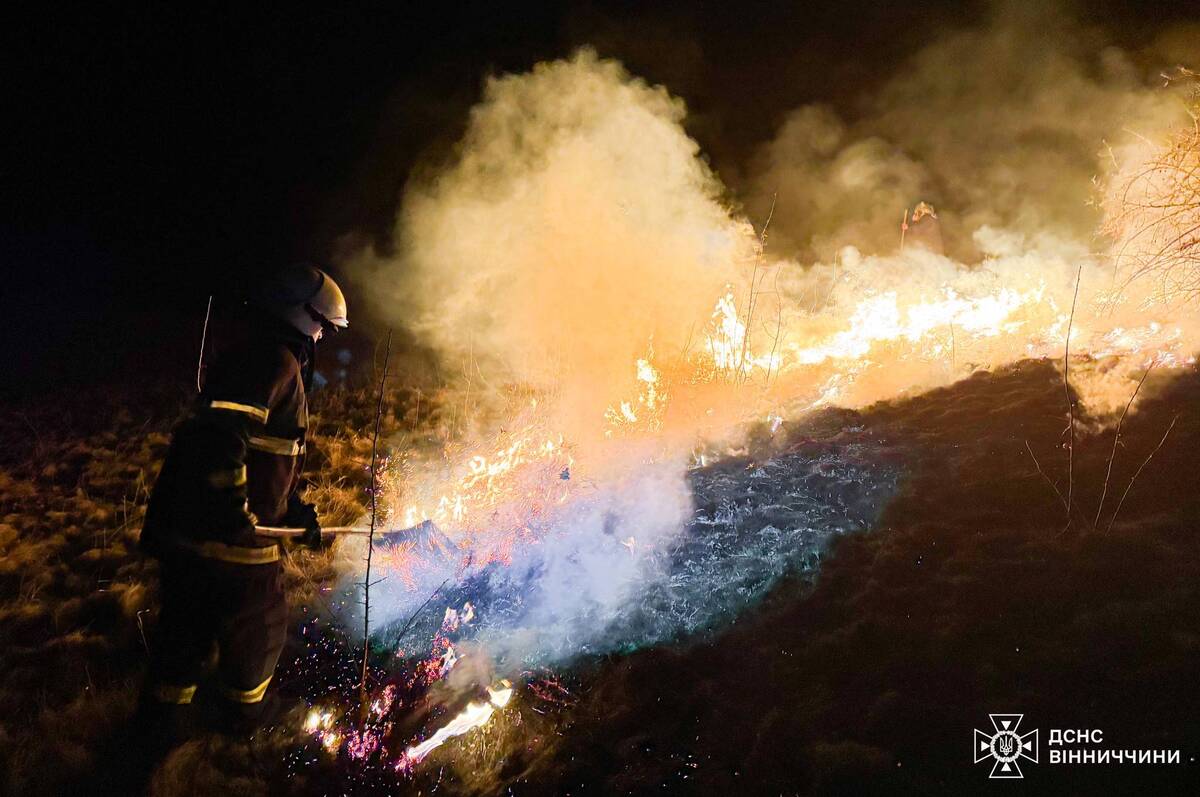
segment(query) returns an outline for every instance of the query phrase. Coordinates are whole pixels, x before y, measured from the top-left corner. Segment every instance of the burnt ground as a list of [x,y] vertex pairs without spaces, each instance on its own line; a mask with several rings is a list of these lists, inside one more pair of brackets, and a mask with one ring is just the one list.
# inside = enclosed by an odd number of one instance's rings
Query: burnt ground
[[[608,665],[577,711],[578,721],[560,750],[533,770],[575,793],[610,790],[715,793],[973,793],[986,788],[988,766],[971,764],[972,728],[988,728],[988,712],[1025,713],[1025,728],[1103,729],[1107,748],[1182,749],[1181,766],[1048,766],[1047,730],[1042,730],[1042,763],[1024,765],[1026,780],[1004,788],[1037,793],[1194,793],[1200,778],[1200,721],[1196,682],[1200,657],[1200,558],[1195,453],[1200,440],[1200,382],[1192,372],[1155,387],[1161,392],[1126,422],[1109,490],[1119,495],[1177,414],[1171,436],[1139,476],[1110,532],[1105,528],[1116,501],[1111,493],[1098,531],[1081,520],[1065,531],[1063,508],[1024,447],[1028,440],[1045,470],[1065,483],[1066,453],[1058,446],[1065,424],[1061,377],[1051,364],[1028,362],[905,401],[813,421],[817,425],[863,425],[862,434],[894,449],[903,461],[901,488],[873,531],[838,538],[810,590],[803,578],[779,586],[763,606],[711,641],[684,649],[648,651]],[[1112,430],[1076,442],[1076,498],[1093,518],[1112,444]]]
[[[587,661],[562,676],[571,698],[547,714],[520,700],[475,741],[446,744],[410,784],[395,782],[386,790],[460,793],[961,794],[1000,788],[1016,793],[1196,793],[1200,742],[1200,559],[1195,454],[1200,444],[1200,379],[1194,371],[1150,377],[1138,411],[1126,421],[1101,522],[1091,529],[1113,440],[1111,427],[1080,435],[1076,445],[1074,488],[1080,516],[1067,528],[1061,503],[1026,451],[1027,440],[1045,471],[1065,492],[1064,403],[1060,373],[1051,362],[1024,362],[935,392],[854,412],[828,412],[787,429],[787,443],[744,461],[869,442],[899,472],[898,489],[872,530],[839,535],[815,571],[786,574],[760,605],[746,610],[734,622],[673,644]],[[340,766],[282,767],[270,747],[250,751],[210,738],[182,746],[143,781],[131,776],[140,752],[128,746],[134,690],[145,660],[137,618],[153,627],[153,570],[136,559],[130,541],[140,501],[135,486],[151,475],[178,398],[168,394],[154,407],[47,428],[33,415],[4,418],[5,454],[0,511],[0,772],[6,793],[81,793],[149,788],[152,793],[316,793],[387,787],[379,778],[346,783]],[[971,764],[972,729],[988,727],[988,712],[1024,713],[1025,728],[1041,728],[1041,764],[1028,763],[1021,783],[989,784],[986,764]],[[1049,728],[1103,730],[1105,749],[1181,749],[1181,765],[1051,766],[1047,741]],[[361,479],[361,439],[330,425],[322,428],[334,453],[315,462],[330,508],[351,515]],[[301,563],[290,582],[298,610],[327,572],[318,561]],[[369,405],[366,396],[333,398],[328,417],[349,428]],[[1141,472],[1110,530],[1107,521],[1131,477],[1175,420],[1170,436]]]

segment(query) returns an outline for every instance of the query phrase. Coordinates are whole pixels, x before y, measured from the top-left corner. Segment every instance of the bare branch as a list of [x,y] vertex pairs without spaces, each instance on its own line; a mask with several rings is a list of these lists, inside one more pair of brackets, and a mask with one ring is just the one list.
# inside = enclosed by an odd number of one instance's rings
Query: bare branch
[[196,388],[198,393],[203,390],[203,375],[206,343],[213,302],[213,295],[209,295],[202,333],[196,376]]
[[377,469],[378,451],[378,442],[381,426],[385,387],[392,340],[392,329],[388,330],[382,374],[380,379],[370,467],[371,478],[370,491],[370,520],[365,572],[363,581],[364,595],[363,629],[364,643],[360,687],[360,720],[365,722],[369,709],[368,679],[370,644],[370,618],[369,613],[370,603],[371,569],[374,537],[377,521],[378,475]]
[[1150,453],[1142,463],[1134,474],[1126,488],[1106,528],[1106,533],[1110,531],[1128,495],[1141,472],[1155,455],[1162,447],[1177,421],[1180,415],[1176,415],[1164,433],[1158,444]]
[[747,376],[747,359],[750,354],[750,339],[751,325],[756,302],[757,276],[763,253],[765,249],[767,232],[774,213],[777,197],[777,191],[773,196],[769,212],[759,236],[759,245],[756,252],[750,283],[750,289],[747,306],[747,312],[743,336],[741,353],[738,362],[738,369],[737,379],[738,383],[744,382]]
[[1186,104],[1193,124],[1175,130],[1162,144],[1141,137],[1147,147],[1141,160],[1123,169],[1112,155],[1116,172],[1103,203],[1106,216],[1101,230],[1115,241],[1111,257],[1121,292],[1138,280],[1147,280],[1151,288],[1150,302],[1186,302],[1200,298],[1200,120],[1200,87],[1193,72],[1182,71],[1167,78],[1168,82],[1186,81],[1194,86]]
[[1157,361],[1153,360],[1141,378],[1123,410],[1116,427],[1112,449],[1108,460],[1105,478],[1101,497],[1093,523],[1094,527],[1098,526],[1108,491],[1113,466],[1117,452],[1124,421],[1142,386],[1153,369]]
[[1070,515],[1073,504],[1074,472],[1075,418],[1075,402],[1071,394],[1069,382],[1069,362],[1070,340],[1081,278],[1082,265],[1078,270],[1068,326],[1066,332],[1065,347],[1063,365],[1063,382],[1064,394],[1068,408],[1068,485],[1066,500],[1067,512],[1067,527],[1071,521]]
[[1069,514],[1069,506],[1065,498],[1055,484],[1048,476],[1042,468],[1027,439],[1025,440],[1025,447],[1033,460],[1038,472],[1045,480]]

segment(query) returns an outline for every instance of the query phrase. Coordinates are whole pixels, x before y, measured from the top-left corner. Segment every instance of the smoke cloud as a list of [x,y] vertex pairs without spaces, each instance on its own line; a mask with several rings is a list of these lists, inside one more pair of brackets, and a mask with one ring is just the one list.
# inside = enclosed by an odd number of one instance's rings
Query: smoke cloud
[[[398,486],[393,518],[432,519],[473,558],[469,578],[523,608],[491,643],[515,660],[536,649],[562,658],[611,643],[631,600],[675,582],[664,559],[630,555],[639,538],[648,550],[678,550],[692,516],[688,468],[706,463],[702,450],[727,453],[741,421],[795,417],[824,404],[856,406],[936,386],[1024,357],[1061,357],[1070,332],[1071,349],[1097,363],[1073,371],[1074,385],[1097,416],[1120,408],[1147,363],[1184,364],[1200,342],[1190,315],[1129,290],[1119,296],[1097,227],[1096,180],[1145,156],[1146,143],[1184,119],[1185,105],[1156,78],[1163,54],[1188,51],[1188,40],[1166,36],[1147,53],[1123,53],[1060,13],[1004,6],[989,28],[943,34],[873,87],[864,87],[854,119],[816,105],[789,112],[774,138],[753,154],[741,194],[759,229],[742,215],[684,127],[685,104],[588,49],[520,74],[489,79],[453,160],[408,187],[395,225],[394,258],[360,250],[346,265],[380,313],[410,330],[452,363],[468,357],[491,384],[534,386],[549,400],[522,408],[521,423],[501,423],[503,440],[488,454],[485,435]],[[767,535],[775,549],[755,548],[754,562],[774,561],[772,550],[788,550],[784,565],[749,569],[776,574],[819,549],[839,526],[818,513],[784,526],[733,523],[737,535]],[[457,568],[447,561],[383,588],[381,620],[402,618]],[[708,618],[765,588],[723,591],[715,564],[690,575],[688,601],[713,604],[696,614]],[[437,509],[401,508],[416,484]],[[911,216],[919,199],[933,203],[935,219]],[[534,459],[540,463],[534,476],[504,481]],[[892,478],[860,474],[846,484],[878,484]],[[536,430],[530,442],[514,441],[517,426]],[[908,219],[913,238],[900,248],[901,220]]]
[[583,433],[605,406],[612,384],[627,379],[632,360],[651,343],[665,349],[683,347],[690,322],[706,320],[715,298],[750,253],[746,225],[732,218],[720,200],[723,189],[682,127],[685,105],[666,91],[629,76],[620,65],[584,49],[569,60],[537,65],[530,73],[489,79],[453,164],[427,181],[408,188],[396,226],[397,262],[362,255],[353,266],[380,313],[403,322],[451,359],[469,351],[511,382],[540,385],[552,382],[569,393],[559,405],[579,415],[572,429]]
[[968,263],[981,255],[972,235],[982,226],[1089,241],[1099,220],[1094,204],[1093,178],[1105,176],[1138,135],[1154,137],[1184,117],[1178,94],[1161,90],[1160,72],[1175,63],[1200,58],[1200,40],[1166,33],[1143,53],[1128,53],[1110,45],[1105,32],[1083,26],[1054,5],[997,4],[989,27],[946,32],[872,86],[864,86],[854,119],[844,119],[825,106],[805,106],[788,113],[775,137],[755,154],[745,189],[752,212],[762,216],[777,192],[779,212],[771,245],[788,256],[831,258],[841,246],[852,245],[870,254],[891,253],[898,245],[902,213],[921,200],[932,202],[941,218],[949,253]]

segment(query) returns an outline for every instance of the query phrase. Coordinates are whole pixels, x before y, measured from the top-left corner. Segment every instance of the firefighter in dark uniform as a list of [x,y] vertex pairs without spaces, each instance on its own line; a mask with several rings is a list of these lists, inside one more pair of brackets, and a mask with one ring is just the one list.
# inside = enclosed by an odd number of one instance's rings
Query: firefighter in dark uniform
[[247,305],[229,340],[216,351],[196,406],[176,430],[149,504],[141,538],[142,549],[161,562],[161,610],[142,707],[163,717],[192,702],[202,672],[216,649],[218,678],[225,717],[234,730],[251,731],[261,718],[264,698],[286,638],[287,609],[282,584],[281,549],[277,541],[256,535],[256,525],[284,525],[307,529],[302,542],[319,547],[321,532],[314,506],[301,500],[298,488],[304,458],[307,421],[306,391],[311,387],[315,344],[323,335],[348,326],[345,299],[337,284],[320,269],[300,265],[284,270],[264,283]]

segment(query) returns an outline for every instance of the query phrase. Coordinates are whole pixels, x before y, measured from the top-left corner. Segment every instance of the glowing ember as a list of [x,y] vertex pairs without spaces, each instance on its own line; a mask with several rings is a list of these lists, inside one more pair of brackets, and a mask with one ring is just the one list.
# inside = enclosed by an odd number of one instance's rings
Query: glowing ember
[[329,753],[336,752],[342,741],[342,735],[334,728],[334,718],[333,713],[316,708],[309,711],[304,724],[304,729],[315,737]]
[[321,729],[327,729],[332,726],[333,717],[331,713],[327,712],[323,712],[315,708],[310,710],[305,720],[304,729],[312,734]]
[[501,680],[495,688],[487,687],[488,701],[472,701],[463,711],[424,742],[407,748],[400,761],[396,765],[397,770],[408,769],[417,765],[431,752],[449,739],[469,732],[486,724],[497,710],[506,707],[514,694],[511,685],[507,680]]
[[[431,653],[415,665],[401,686],[392,682],[375,694],[368,705],[367,722],[357,727],[345,725],[343,714],[319,707],[312,707],[304,719],[303,730],[313,736],[330,754],[344,753],[347,758],[364,763],[377,757],[388,760],[387,739],[393,726],[390,718],[394,711],[403,708],[409,701],[400,697],[402,687],[406,694],[422,691],[433,683],[445,678],[461,658],[447,635],[472,622],[475,616],[473,605],[467,601],[460,610],[449,606],[445,611],[442,625],[434,636]],[[487,702],[474,701],[457,717],[428,740],[408,748],[394,765],[397,771],[408,771],[446,739],[461,735],[487,722],[495,710],[508,704],[514,690],[506,679],[487,689]]]

